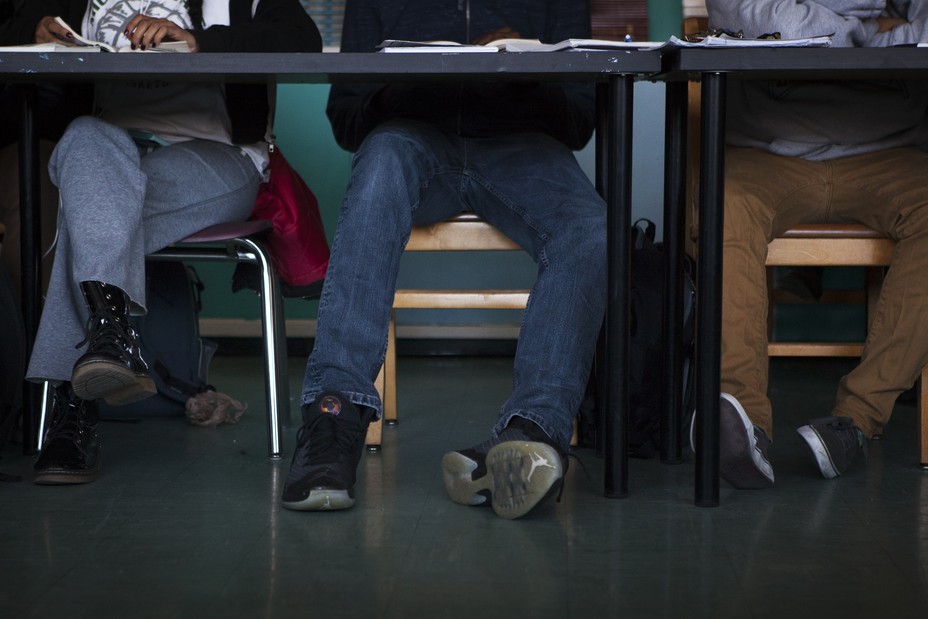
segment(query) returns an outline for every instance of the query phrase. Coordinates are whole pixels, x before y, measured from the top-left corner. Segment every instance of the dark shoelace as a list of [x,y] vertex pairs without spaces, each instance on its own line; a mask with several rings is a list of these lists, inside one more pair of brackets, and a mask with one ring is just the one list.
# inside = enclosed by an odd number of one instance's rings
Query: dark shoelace
[[297,465],[302,468],[313,466],[319,463],[330,461],[332,456],[331,451],[337,444],[337,437],[335,416],[326,414],[320,414],[308,424],[303,425],[297,433],[297,443],[301,446],[309,444],[307,449],[299,449],[297,453]]
[[94,351],[105,350],[113,348],[121,351],[133,340],[134,332],[131,327],[108,309],[100,309],[94,311],[89,317],[86,329],[88,335],[74,347],[79,349],[90,341]]
[[56,439],[64,439],[75,444],[79,443],[84,425],[79,411],[74,411],[70,403],[66,403],[62,412],[54,418],[53,422],[47,433],[46,442]]

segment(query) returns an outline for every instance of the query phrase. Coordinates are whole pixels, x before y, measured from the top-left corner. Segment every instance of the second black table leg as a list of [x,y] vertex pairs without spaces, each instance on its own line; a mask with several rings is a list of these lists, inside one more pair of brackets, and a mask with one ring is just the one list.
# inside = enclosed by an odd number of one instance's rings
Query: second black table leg
[[695,501],[698,506],[713,507],[719,505],[719,415],[722,302],[722,263],[724,196],[725,79],[723,74],[711,73],[702,75],[699,215],[697,273],[697,334],[695,439],[696,459]]
[[617,75],[610,78],[608,85],[607,138],[606,202],[607,206],[607,304],[605,324],[606,345],[605,458],[605,497],[623,498],[628,495],[627,411],[628,395],[628,344],[630,328],[629,312],[630,302],[630,235],[631,223],[633,76]]

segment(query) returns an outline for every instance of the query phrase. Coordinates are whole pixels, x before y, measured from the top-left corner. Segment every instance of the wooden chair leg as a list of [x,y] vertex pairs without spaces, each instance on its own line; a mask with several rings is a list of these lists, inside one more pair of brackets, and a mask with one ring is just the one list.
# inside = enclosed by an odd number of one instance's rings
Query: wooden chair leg
[[[382,444],[382,433],[383,417],[381,419],[370,424],[367,431],[366,440],[366,445],[368,449],[375,450],[379,449]],[[382,367],[375,382],[375,386],[383,399],[385,376],[384,368]]]
[[921,466],[928,471],[928,381],[928,366],[922,370],[918,385],[918,412],[920,429],[919,434],[920,438],[919,447],[919,458]]
[[865,272],[866,282],[867,301],[866,305],[867,309],[867,325],[868,333],[873,319],[876,314],[876,309],[880,294],[884,275],[884,271],[883,267],[868,267]]
[[385,376],[384,381],[384,387],[381,394],[384,410],[383,419],[388,424],[394,424],[398,422],[396,379],[396,364],[397,360],[395,326],[395,311],[393,311],[388,330],[388,340],[386,353],[383,370]]
[[774,285],[775,281],[774,274],[774,268],[769,267],[765,269],[767,288],[767,299],[768,303],[767,322],[767,333],[768,341],[773,341],[775,336],[776,314],[776,305],[774,302]]

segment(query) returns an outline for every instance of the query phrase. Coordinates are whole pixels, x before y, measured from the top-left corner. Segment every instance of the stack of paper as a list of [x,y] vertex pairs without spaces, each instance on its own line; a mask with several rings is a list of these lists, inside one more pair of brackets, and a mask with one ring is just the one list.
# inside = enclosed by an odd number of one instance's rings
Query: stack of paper
[[509,38],[493,41],[485,45],[469,45],[448,41],[421,41],[385,40],[377,47],[385,53],[447,53],[492,52],[502,51],[511,52],[534,52],[579,51],[603,51],[653,49],[665,44],[660,42],[646,42],[618,41],[598,39],[568,39],[554,44],[546,44],[537,39],[522,39]]
[[448,41],[412,41],[387,39],[377,47],[384,53],[497,53],[500,49],[491,45],[469,45]]
[[670,37],[670,44],[682,47],[830,47],[833,35],[827,35],[798,39],[772,39],[740,38],[723,34],[719,36],[708,36],[697,42],[686,41],[675,36]]

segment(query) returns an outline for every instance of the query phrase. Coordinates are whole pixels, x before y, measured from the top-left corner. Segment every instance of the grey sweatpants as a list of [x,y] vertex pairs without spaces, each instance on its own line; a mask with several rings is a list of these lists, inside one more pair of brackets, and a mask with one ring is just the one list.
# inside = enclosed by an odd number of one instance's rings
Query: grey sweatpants
[[119,287],[129,295],[135,313],[145,313],[145,256],[212,224],[248,219],[253,207],[260,176],[253,162],[236,147],[200,139],[145,151],[139,148],[124,130],[91,116],[75,119],[55,148],[49,166],[52,181],[59,188],[60,198],[57,244],[49,286],[27,375],[28,380],[70,380],[74,363],[84,351],[75,347],[84,337],[89,313],[80,289],[81,281],[99,281]]

